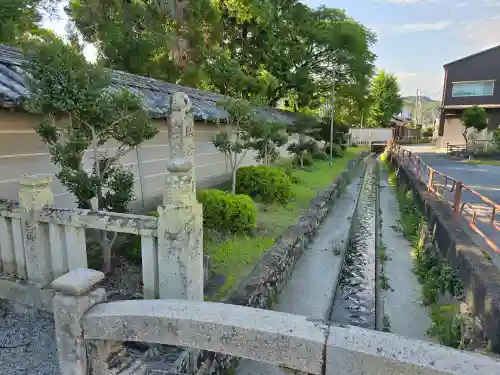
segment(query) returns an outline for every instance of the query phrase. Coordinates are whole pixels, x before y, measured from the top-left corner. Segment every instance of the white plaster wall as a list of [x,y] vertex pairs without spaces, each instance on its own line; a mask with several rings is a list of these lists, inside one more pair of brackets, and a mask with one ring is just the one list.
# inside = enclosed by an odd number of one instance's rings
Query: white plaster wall
[[[0,110],[0,198],[17,200],[19,188],[18,178],[24,174],[36,173],[53,175],[58,169],[50,162],[50,158],[47,148],[33,129],[40,119],[28,113],[5,110]],[[133,206],[140,208],[143,197],[147,206],[152,205],[147,203],[162,196],[163,185],[166,169],[166,160],[168,156],[168,138],[166,120],[154,120],[154,124],[158,127],[159,133],[155,138],[142,144],[137,152],[133,151],[121,158],[121,162],[134,173],[136,179],[135,188],[136,200]],[[224,179],[230,171],[224,156],[214,148],[211,139],[218,131],[217,125],[198,122],[195,125],[195,160],[196,174],[198,186],[203,187],[217,183]],[[56,204],[59,208],[68,207],[74,207],[74,197],[68,193],[62,184],[54,177],[53,182]],[[248,165],[255,164],[255,152],[248,152],[241,165]],[[84,164],[89,170],[92,166],[92,153],[90,149],[85,156]],[[114,143],[105,146],[111,155],[116,151]],[[282,154],[287,155],[283,148]]]

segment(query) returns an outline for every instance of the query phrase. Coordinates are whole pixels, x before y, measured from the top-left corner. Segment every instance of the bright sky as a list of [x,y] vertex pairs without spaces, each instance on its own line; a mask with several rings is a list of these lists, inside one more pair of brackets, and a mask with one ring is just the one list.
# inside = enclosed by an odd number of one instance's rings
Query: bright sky
[[[374,52],[378,55],[377,66],[394,73],[399,77],[404,95],[415,95],[418,88],[424,95],[440,100],[443,82],[443,64],[490,47],[500,44],[500,0],[301,0],[312,6],[324,5],[345,9],[350,16],[375,31],[379,38]],[[63,36],[66,19],[45,20],[45,25]],[[90,46],[85,52],[90,59],[95,58],[95,52]]]

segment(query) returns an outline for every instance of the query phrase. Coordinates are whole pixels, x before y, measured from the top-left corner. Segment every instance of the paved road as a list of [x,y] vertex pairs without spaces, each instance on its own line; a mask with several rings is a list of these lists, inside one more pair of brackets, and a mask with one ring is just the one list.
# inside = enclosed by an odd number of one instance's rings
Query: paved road
[[[500,166],[484,165],[472,165],[463,160],[456,159],[452,158],[445,154],[436,152],[433,148],[427,145],[416,145],[414,146],[405,146],[406,149],[410,150],[421,157],[424,162],[433,168],[457,180],[461,181],[477,192],[488,198],[498,204],[500,204]],[[500,231],[496,230],[489,222],[491,216],[492,210],[489,206],[485,205],[481,200],[469,192],[464,190],[462,197],[462,203],[467,201],[468,205],[463,209],[470,222],[474,210],[477,214],[477,228],[495,243],[498,248],[500,248]],[[500,267],[500,255],[492,253],[490,247],[483,241],[478,241],[477,245],[487,249],[494,257],[495,264]],[[444,192],[447,200],[453,201],[453,193]],[[438,182],[442,185],[446,182],[443,178],[438,178]],[[495,220],[498,226],[500,224],[497,219],[499,218],[498,211]]]
[[456,179],[460,180],[471,187],[478,192],[484,195],[494,201],[500,204],[500,166],[484,165],[473,165],[461,160],[454,159],[445,154],[434,152],[430,146],[406,146],[404,147],[416,153],[430,166]]

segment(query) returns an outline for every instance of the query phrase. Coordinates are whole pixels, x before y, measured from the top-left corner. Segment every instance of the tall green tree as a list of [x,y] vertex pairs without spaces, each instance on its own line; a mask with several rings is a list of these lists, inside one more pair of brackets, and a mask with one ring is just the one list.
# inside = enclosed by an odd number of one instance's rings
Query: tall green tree
[[389,127],[392,116],[400,112],[402,108],[403,104],[400,92],[400,86],[396,76],[381,70],[371,83],[370,98],[371,106],[369,111],[367,125],[373,127]]
[[[125,212],[134,195],[134,177],[131,171],[123,167],[119,162],[120,158],[146,140],[153,138],[157,131],[150,123],[149,116],[144,110],[140,99],[125,89],[112,94],[107,90],[111,82],[109,74],[101,66],[88,63],[76,44],[67,44],[56,38],[51,38],[47,41],[34,41],[28,47],[28,61],[25,67],[31,78],[29,84],[32,94],[26,107],[29,111],[43,115],[43,120],[36,128],[36,132],[48,146],[52,162],[60,169],[56,177],[74,194],[79,208],[119,212]],[[107,273],[111,270],[111,251],[116,235],[101,231],[100,243],[103,254],[103,271]],[[88,173],[84,164],[84,154],[90,149],[93,155],[92,171]],[[113,151],[102,148],[110,141],[117,142],[117,148]]]
[[268,72],[278,80],[279,84],[269,88],[267,94],[268,104],[275,105],[278,100],[292,93],[296,94],[295,108],[314,107],[319,105],[319,99],[327,92],[331,92],[333,75],[335,70],[337,85],[357,87],[360,97],[373,72],[374,56],[370,49],[375,40],[374,34],[350,18],[341,10],[323,7],[313,9],[295,0],[273,1],[269,2],[254,0],[249,2],[219,1],[223,18],[223,39],[231,57],[251,71],[255,71],[264,65]]
[[[211,90],[249,100],[259,97],[265,98],[265,104],[275,105],[277,101],[292,94],[296,96],[295,109],[318,106],[321,98],[331,87],[333,72],[335,68],[338,85],[350,88],[348,94],[355,100],[362,97],[373,71],[375,57],[370,49],[375,40],[374,34],[350,18],[341,10],[323,7],[313,9],[296,0],[221,0],[215,3],[208,0],[189,0],[186,21],[182,26],[165,2],[142,0],[127,3],[123,0],[72,0],[67,11],[87,41],[95,43],[109,67]],[[188,69],[184,70],[177,66],[171,54],[173,47],[178,40],[179,32],[188,40]]]
[[39,27],[42,19],[43,12],[49,10],[56,2],[56,0],[0,0],[0,43],[15,45],[20,44],[25,37],[29,35],[35,35],[42,34],[46,31]]
[[[97,47],[101,58],[108,67],[150,77],[196,86],[202,81],[204,63],[211,49],[218,44],[220,34],[218,27],[220,23],[217,8],[213,7],[210,0],[190,0],[186,12],[188,17],[181,17],[183,21],[179,21],[172,2],[143,0],[130,1],[122,0],[71,0],[66,11],[84,37],[84,41],[94,43]],[[180,57],[180,62],[173,53],[179,49],[178,43],[180,34],[187,42],[186,54]]]

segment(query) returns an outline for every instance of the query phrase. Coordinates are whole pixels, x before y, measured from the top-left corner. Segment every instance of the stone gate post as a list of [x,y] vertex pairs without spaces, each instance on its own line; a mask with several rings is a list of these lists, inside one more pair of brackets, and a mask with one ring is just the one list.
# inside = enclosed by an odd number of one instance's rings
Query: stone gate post
[[[56,339],[58,352],[59,364],[61,375],[89,375],[89,355],[85,341],[83,337],[82,322],[83,315],[93,306],[106,300],[106,292],[103,288],[95,289],[96,284],[105,278],[103,272],[83,268],[79,268],[71,271],[53,281],[51,285],[57,292],[53,299],[53,305]],[[94,372],[98,374],[103,372]]]
[[54,195],[52,189],[52,176],[28,175],[21,177],[19,197],[21,213],[21,222],[24,244],[26,266],[27,276],[28,280],[43,286],[52,281],[52,272],[50,251],[47,226],[38,222],[38,218],[42,210],[46,206],[54,206]]
[[192,104],[188,96],[180,91],[172,95],[170,105],[170,113],[168,119],[169,149],[169,160],[167,164],[167,173],[164,186],[163,204],[158,207],[158,257],[159,283],[159,298],[163,299],[167,298],[197,300],[203,300],[203,257],[202,208],[196,198],[196,188],[194,166],[194,123],[191,111]]

